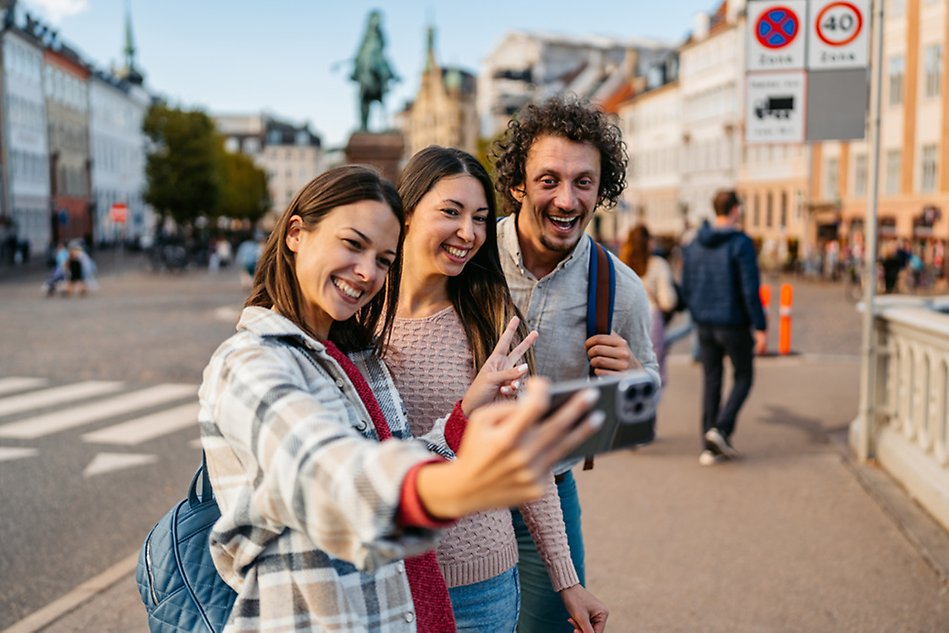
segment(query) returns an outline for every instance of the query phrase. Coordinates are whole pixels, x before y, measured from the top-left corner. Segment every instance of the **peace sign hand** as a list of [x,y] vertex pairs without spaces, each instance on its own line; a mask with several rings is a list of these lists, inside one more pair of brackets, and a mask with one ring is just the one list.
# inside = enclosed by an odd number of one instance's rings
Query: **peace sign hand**
[[466,416],[479,407],[497,400],[499,395],[512,396],[517,392],[521,381],[527,374],[528,367],[526,363],[516,365],[537,340],[538,335],[536,331],[531,331],[512,351],[511,347],[520,321],[517,317],[513,317],[500,337],[496,346],[486,361],[462,399],[461,408]]

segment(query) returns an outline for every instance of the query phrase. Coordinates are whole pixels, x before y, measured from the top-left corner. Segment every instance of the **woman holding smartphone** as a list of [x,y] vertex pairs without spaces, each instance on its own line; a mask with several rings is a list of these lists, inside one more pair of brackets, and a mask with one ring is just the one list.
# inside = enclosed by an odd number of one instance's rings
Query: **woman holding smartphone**
[[[209,542],[218,573],[239,593],[224,631],[454,631],[454,624],[445,585],[431,550],[438,532],[464,515],[536,499],[543,494],[551,464],[603,424],[595,414],[571,431],[572,423],[590,409],[591,393],[580,395],[539,425],[549,404],[546,385],[534,381],[522,401],[478,408],[485,400],[469,392],[421,438],[411,440],[399,397],[380,356],[398,303],[403,213],[394,188],[369,169],[351,166],[326,171],[299,192],[278,222],[262,254],[253,289],[237,326],[238,332],[219,347],[204,372],[199,419],[210,478],[221,512]],[[480,384],[497,388],[511,380],[512,372],[482,372]],[[474,411],[469,421],[461,411]]]
[[[527,371],[531,358],[515,367],[537,335],[518,324],[518,312],[510,296],[499,259],[495,229],[496,213],[491,178],[474,157],[458,149],[430,146],[413,156],[399,178],[399,192],[406,209],[405,266],[387,363],[406,406],[413,436],[431,432],[431,420],[468,390],[488,399],[497,398],[499,388],[476,379],[477,372]],[[446,532],[437,549],[438,560],[447,583],[459,631],[510,632],[516,628],[519,607],[518,550],[510,511],[493,510],[466,517]],[[553,475],[547,477],[544,497],[520,508],[545,562],[554,587],[559,591],[578,629],[586,631],[602,630],[608,613],[604,605],[580,585],[571,559]],[[514,336],[514,327],[523,343],[508,356],[493,351],[498,343]],[[512,395],[518,384],[501,386],[501,394]]]

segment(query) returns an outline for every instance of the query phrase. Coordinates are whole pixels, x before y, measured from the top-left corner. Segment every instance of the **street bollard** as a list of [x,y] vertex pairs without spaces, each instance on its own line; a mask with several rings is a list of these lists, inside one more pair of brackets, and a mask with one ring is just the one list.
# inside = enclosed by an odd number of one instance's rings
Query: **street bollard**
[[[766,323],[769,318],[770,308],[772,297],[771,286],[768,284],[761,284],[759,288],[759,294],[766,320]],[[766,348],[763,353],[767,352]]]
[[779,330],[778,353],[781,355],[788,355],[791,351],[791,318],[793,298],[793,289],[791,285],[786,283],[781,286],[780,295],[779,320]]

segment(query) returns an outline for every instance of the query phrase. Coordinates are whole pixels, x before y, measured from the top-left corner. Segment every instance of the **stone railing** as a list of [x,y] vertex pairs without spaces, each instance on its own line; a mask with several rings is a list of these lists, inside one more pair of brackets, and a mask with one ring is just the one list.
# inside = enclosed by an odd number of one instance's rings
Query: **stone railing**
[[[886,297],[879,300],[874,321],[877,346],[874,387],[872,391],[872,407],[875,414],[869,427],[869,453],[922,505],[949,530],[949,394],[949,315],[939,310],[949,307],[947,297],[912,300]],[[852,429],[852,443],[862,436],[858,429]]]

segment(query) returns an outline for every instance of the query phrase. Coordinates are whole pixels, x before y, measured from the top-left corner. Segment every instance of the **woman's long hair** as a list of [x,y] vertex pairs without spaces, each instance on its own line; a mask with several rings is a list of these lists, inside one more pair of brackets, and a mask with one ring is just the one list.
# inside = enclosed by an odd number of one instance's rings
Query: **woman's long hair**
[[620,260],[628,266],[641,277],[645,275],[648,268],[648,263],[650,255],[650,234],[648,230],[644,225],[640,224],[630,229],[626,240],[621,247],[619,255]]
[[303,301],[295,271],[295,255],[287,245],[286,239],[292,215],[299,216],[303,222],[303,230],[312,231],[325,216],[338,207],[367,200],[374,200],[387,204],[399,222],[400,232],[397,253],[388,273],[385,285],[369,302],[348,320],[332,324],[328,339],[343,351],[351,351],[373,347],[381,355],[387,343],[397,305],[402,263],[402,242],[404,235],[405,216],[401,202],[394,186],[370,168],[348,165],[332,169],[318,176],[297,193],[273,229],[262,252],[256,271],[253,290],[244,305],[272,308],[312,335],[303,317]]
[[[513,316],[519,317],[518,340],[529,334],[526,323],[513,301],[502,269],[498,250],[496,225],[497,215],[493,184],[485,168],[470,154],[458,149],[430,145],[412,157],[399,178],[398,191],[409,219],[423,197],[443,178],[460,175],[469,175],[475,178],[483,188],[488,210],[484,242],[459,275],[448,278],[447,285],[449,298],[464,327],[471,350],[474,370],[479,371],[497,343],[500,336]],[[533,371],[533,354],[528,352],[527,361]]]

